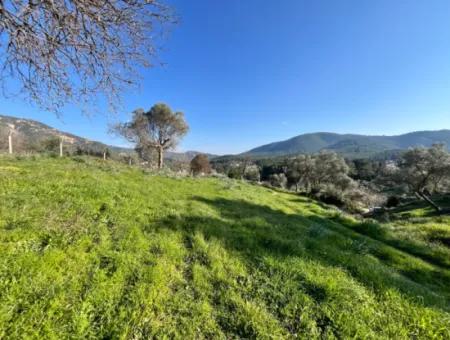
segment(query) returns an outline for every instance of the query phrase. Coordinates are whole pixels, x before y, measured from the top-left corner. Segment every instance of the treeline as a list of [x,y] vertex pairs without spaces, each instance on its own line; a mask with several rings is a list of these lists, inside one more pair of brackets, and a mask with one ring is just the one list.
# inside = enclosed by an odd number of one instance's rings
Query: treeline
[[393,206],[399,203],[402,197],[415,196],[425,201],[437,211],[443,210],[430,198],[437,193],[450,193],[450,155],[444,145],[435,145],[430,148],[414,148],[399,154],[395,160],[379,160],[363,159],[349,160],[331,152],[324,152],[316,154],[253,160],[248,157],[226,157],[212,160],[212,165],[215,170],[231,178],[243,179],[301,193],[344,208],[353,211],[361,212],[370,207],[385,205]]

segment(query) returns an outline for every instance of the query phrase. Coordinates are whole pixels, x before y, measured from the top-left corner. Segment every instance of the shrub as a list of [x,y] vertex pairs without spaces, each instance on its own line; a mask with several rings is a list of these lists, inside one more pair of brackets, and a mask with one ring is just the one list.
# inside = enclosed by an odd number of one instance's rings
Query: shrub
[[207,156],[203,154],[199,154],[193,158],[190,165],[191,171],[194,176],[200,175],[203,174],[210,174],[211,172],[211,167]]
[[260,171],[258,167],[259,166],[253,165],[252,166],[248,166],[245,170],[244,175],[244,179],[254,182],[259,182],[261,177],[260,175]]
[[353,181],[352,185],[345,190],[343,190],[333,185],[328,185],[324,187],[322,191],[313,195],[312,196],[321,201],[328,204],[334,205],[347,211],[353,213],[363,213],[369,208],[383,205],[385,197]]
[[316,197],[322,202],[328,204],[333,205],[337,207],[344,207],[345,205],[345,203],[342,198],[335,194],[330,192],[326,192]]
[[241,179],[242,175],[241,169],[238,167],[231,167],[228,171],[228,177],[234,179]]
[[41,142],[41,149],[52,154],[54,153],[58,153],[59,152],[60,142],[60,138],[56,137],[58,136],[53,136],[46,139]]

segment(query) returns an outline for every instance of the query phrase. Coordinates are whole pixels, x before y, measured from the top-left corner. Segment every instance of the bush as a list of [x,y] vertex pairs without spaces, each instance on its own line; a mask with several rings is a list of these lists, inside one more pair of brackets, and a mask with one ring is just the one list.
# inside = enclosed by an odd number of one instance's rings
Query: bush
[[203,174],[210,174],[211,172],[211,168],[208,157],[203,154],[199,154],[193,158],[190,165],[191,171],[194,176],[195,176]]
[[366,211],[370,208],[383,205],[385,197],[363,186],[353,182],[351,186],[345,190],[343,190],[333,185],[328,185],[320,192],[314,195],[315,198],[325,203],[337,206],[351,213],[362,213]]
[[342,197],[339,197],[339,196],[332,193],[323,193],[323,194],[316,196],[321,202],[328,204],[333,205],[340,208],[345,206],[345,202],[343,201]]
[[228,173],[228,177],[232,179],[241,179],[242,177],[242,172],[240,168],[238,167],[233,167],[229,169]]
[[254,165],[253,166],[249,166],[245,171],[244,175],[244,179],[254,182],[259,182],[261,177],[260,175],[260,171],[258,167],[259,166]]
[[61,142],[60,138],[56,137],[57,136],[52,136],[42,141],[41,144],[40,148],[44,151],[48,152],[51,154],[55,153],[55,154],[59,152],[60,142]]

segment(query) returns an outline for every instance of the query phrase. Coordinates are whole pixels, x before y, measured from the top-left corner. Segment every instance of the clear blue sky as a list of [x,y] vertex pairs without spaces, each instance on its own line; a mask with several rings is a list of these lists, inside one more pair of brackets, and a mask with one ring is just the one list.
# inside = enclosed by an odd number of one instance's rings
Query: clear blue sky
[[[344,0],[340,1],[320,0],[282,0],[278,1],[242,0],[213,1],[209,0],[171,0],[182,20],[168,39],[161,57],[168,66],[145,70],[142,90],[126,94],[124,112],[119,118],[126,119],[127,113],[138,107],[148,108],[155,102],[167,102],[175,109],[184,111],[192,129],[180,146],[180,150],[198,150],[220,154],[241,152],[261,144],[284,139],[306,132],[324,131],[372,134],[396,134],[417,130],[450,128],[450,0],[397,0]],[[83,117],[76,108],[68,107],[61,121],[18,100],[0,100],[0,113],[33,118],[82,136],[118,145],[125,143],[106,134],[108,120],[105,116]]]

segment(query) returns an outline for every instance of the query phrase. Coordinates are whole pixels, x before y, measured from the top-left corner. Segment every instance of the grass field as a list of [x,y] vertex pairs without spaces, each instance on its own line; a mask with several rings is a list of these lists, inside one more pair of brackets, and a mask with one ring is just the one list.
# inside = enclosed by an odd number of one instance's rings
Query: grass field
[[148,174],[138,169],[92,159],[58,159],[42,158],[18,160],[2,157],[0,161],[0,339],[44,338],[48,339],[79,338],[135,339],[146,338],[341,338],[450,339],[450,249],[446,241],[450,236],[450,218],[417,216],[395,219],[390,223],[359,222],[302,197],[240,182],[217,179],[172,178]]

